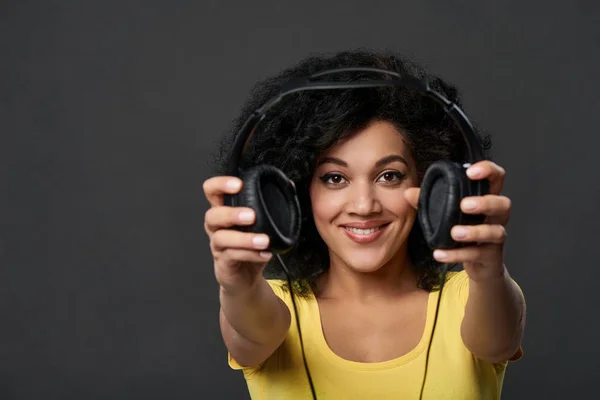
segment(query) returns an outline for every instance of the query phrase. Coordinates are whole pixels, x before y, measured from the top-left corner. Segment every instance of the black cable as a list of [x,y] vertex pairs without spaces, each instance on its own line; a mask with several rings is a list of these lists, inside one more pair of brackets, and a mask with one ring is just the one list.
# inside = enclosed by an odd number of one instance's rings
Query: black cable
[[426,379],[428,368],[428,363],[431,346],[436,325],[440,302],[441,300],[442,292],[446,279],[446,274],[450,268],[450,264],[444,264],[442,275],[441,274],[440,290],[437,302],[434,320],[432,331],[428,345],[425,363],[425,368],[424,370],[423,379],[420,391],[419,400],[422,399],[424,387]]
[[316,400],[316,396],[314,387],[310,373],[308,367],[305,355],[303,340],[299,321],[299,317],[295,300],[291,279],[291,275],[284,262],[279,254],[275,254],[275,255],[282,267],[286,275],[295,314],[296,322],[297,327],[301,346],[302,354],[304,365],[308,380],[310,386],[313,399]]

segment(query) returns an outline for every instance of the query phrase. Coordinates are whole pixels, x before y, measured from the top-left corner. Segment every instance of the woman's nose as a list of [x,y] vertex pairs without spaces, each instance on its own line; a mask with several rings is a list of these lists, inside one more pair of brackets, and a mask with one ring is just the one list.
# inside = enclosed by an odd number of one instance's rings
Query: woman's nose
[[376,189],[368,183],[364,182],[355,182],[353,186],[353,190],[349,192],[348,207],[348,212],[360,215],[367,215],[381,211],[381,205],[377,197]]

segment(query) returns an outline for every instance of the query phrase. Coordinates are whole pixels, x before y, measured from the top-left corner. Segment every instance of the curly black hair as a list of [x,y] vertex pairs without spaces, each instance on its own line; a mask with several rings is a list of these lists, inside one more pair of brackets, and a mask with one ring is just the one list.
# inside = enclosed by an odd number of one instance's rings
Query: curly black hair
[[[305,295],[309,286],[313,288],[317,277],[329,268],[329,252],[314,223],[309,195],[309,185],[313,176],[316,158],[339,142],[351,136],[376,120],[389,122],[402,132],[416,162],[419,183],[430,164],[438,160],[467,161],[468,153],[461,133],[441,107],[432,100],[413,90],[401,87],[387,87],[338,90],[303,91],[286,97],[269,111],[250,140],[240,163],[241,169],[263,164],[273,165],[283,171],[296,185],[302,216],[302,226],[298,243],[285,255],[286,264],[292,275],[294,293]],[[233,138],[250,114],[279,92],[283,85],[295,77],[308,75],[327,69],[357,66],[387,69],[428,81],[431,87],[462,108],[457,88],[425,70],[422,66],[394,52],[358,49],[329,54],[312,55],[275,75],[257,83],[233,124],[231,131],[223,137],[214,161],[219,175],[225,174],[228,154]],[[442,265],[433,258],[432,251],[424,240],[419,224],[415,223],[409,235],[409,257],[419,276],[418,286],[429,291],[434,290],[439,280]],[[326,79],[352,80],[364,78],[384,79],[380,73],[340,73]],[[490,160],[491,141],[489,136],[478,131],[484,156]],[[279,265],[271,261],[265,271],[266,275],[280,275]]]

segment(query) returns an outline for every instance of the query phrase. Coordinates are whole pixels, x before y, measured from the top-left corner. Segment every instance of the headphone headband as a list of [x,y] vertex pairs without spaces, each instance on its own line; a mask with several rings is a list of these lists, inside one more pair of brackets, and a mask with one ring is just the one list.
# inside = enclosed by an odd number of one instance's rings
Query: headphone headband
[[[365,88],[389,86],[400,86],[415,89],[425,96],[431,98],[443,107],[445,112],[449,115],[461,132],[467,148],[470,164],[475,163],[484,159],[481,148],[481,144],[468,118],[458,106],[431,88],[427,82],[408,75],[402,75],[394,71],[384,69],[364,67],[349,67],[321,71],[308,76],[294,78],[284,85],[278,94],[270,99],[250,115],[236,135],[229,155],[227,171],[227,175],[236,175],[238,171],[238,164],[246,144],[268,111],[286,96],[296,92],[312,90],[327,90]],[[315,78],[336,74],[344,72],[373,72],[392,76],[392,79],[349,81],[314,81]]]

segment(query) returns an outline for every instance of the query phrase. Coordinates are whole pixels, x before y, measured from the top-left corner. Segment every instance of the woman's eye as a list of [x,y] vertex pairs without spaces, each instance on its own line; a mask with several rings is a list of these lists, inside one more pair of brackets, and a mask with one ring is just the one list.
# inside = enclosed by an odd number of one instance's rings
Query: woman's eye
[[405,175],[397,171],[389,171],[384,173],[380,176],[378,180],[388,183],[396,183],[400,182],[404,179]]
[[329,184],[336,185],[344,183],[345,180],[343,176],[338,174],[326,174],[321,177],[321,179],[324,183]]

